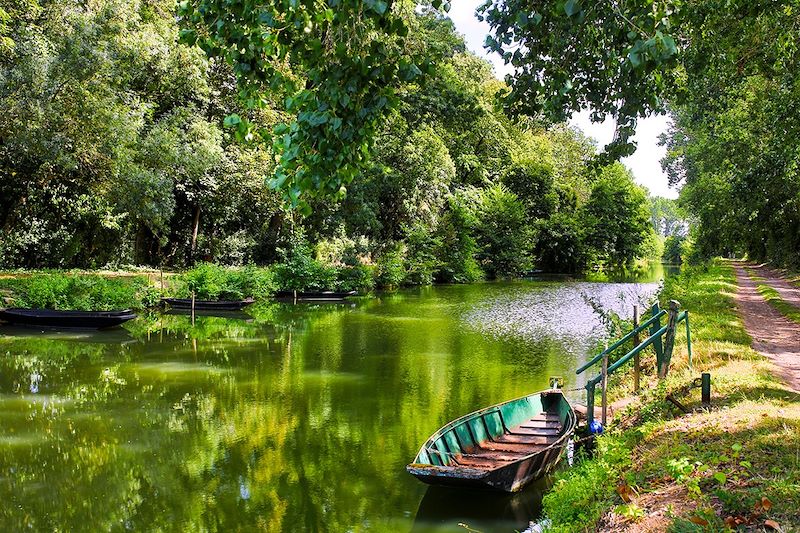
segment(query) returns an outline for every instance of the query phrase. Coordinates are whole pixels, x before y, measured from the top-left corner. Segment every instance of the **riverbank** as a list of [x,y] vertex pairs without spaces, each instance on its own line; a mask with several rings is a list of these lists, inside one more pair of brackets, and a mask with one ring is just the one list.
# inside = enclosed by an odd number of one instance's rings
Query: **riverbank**
[[[312,291],[331,290],[343,292],[357,291],[360,296],[371,295],[377,291],[392,292],[400,288],[450,284],[411,275],[402,265],[326,265],[314,259],[261,266],[232,267],[203,262],[187,271],[164,271],[143,267],[131,267],[121,270],[24,270],[0,271],[0,306],[87,310],[105,310],[127,308],[139,310],[156,305],[161,297],[191,298],[192,291],[198,299],[242,300],[246,298],[269,300],[279,291]],[[633,268],[622,271],[591,271],[582,276],[537,273],[535,281],[571,281],[583,279],[593,282],[627,282],[659,279],[675,267],[654,262],[636,264]],[[480,283],[474,280],[455,284]],[[511,279],[535,279],[527,277]]]
[[[598,440],[597,455],[562,473],[544,502],[544,513],[555,531],[723,530],[730,528],[792,530],[800,525],[800,395],[786,386],[774,373],[775,366],[751,347],[752,342],[737,311],[735,296],[737,287],[734,270],[728,263],[716,263],[707,267],[690,269],[667,280],[661,295],[662,304],[675,298],[691,313],[694,369],[688,370],[685,340],[679,336],[670,377],[660,385],[649,375],[639,400],[627,408]],[[699,390],[691,384],[704,371],[712,374],[712,408],[701,409]],[[690,411],[685,414],[664,399],[669,393]]]

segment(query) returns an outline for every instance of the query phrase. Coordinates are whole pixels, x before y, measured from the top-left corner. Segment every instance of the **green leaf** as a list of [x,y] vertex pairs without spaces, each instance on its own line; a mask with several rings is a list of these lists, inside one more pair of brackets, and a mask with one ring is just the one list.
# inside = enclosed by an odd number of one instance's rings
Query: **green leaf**
[[223,126],[228,128],[237,127],[242,121],[241,117],[235,113],[230,115],[226,116],[223,122]]
[[724,473],[720,472],[716,472],[713,476],[716,481],[721,485],[723,485],[727,482],[727,477]]

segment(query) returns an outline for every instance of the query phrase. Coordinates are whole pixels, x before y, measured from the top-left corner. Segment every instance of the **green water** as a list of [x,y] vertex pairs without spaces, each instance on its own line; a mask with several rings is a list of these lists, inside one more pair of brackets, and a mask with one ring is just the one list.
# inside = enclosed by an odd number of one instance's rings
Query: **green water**
[[[0,326],[0,531],[40,530],[291,531],[464,531],[457,523],[466,522],[485,531],[520,531],[536,516],[540,492],[535,488],[513,498],[430,490],[403,470],[428,435],[448,421],[469,411],[547,387],[548,376],[565,375],[568,387],[579,385],[572,370],[586,358],[599,324],[582,295],[622,311],[654,291],[657,284],[570,283],[553,281],[480,284],[419,289],[344,305],[263,304],[243,314],[226,317],[198,316],[193,326],[188,316],[156,315],[141,317],[122,330],[103,332],[43,332]],[[652,282],[660,272],[647,273]]]

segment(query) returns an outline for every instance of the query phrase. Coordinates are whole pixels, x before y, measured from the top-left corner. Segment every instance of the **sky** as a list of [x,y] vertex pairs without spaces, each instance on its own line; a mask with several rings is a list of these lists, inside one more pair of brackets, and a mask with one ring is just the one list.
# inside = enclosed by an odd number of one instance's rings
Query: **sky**
[[[632,170],[637,182],[647,188],[652,195],[676,198],[678,194],[677,190],[669,188],[667,178],[660,167],[660,160],[665,154],[665,148],[658,145],[658,136],[667,130],[669,118],[663,116],[651,116],[639,121],[634,140],[637,144],[637,151],[631,156],[621,160]],[[449,14],[459,32],[465,36],[468,48],[479,56],[485,58],[493,64],[496,75],[501,79],[512,70],[502,62],[502,58],[495,54],[489,54],[483,47],[485,37],[489,32],[488,24],[478,21],[474,14],[477,7],[484,0],[453,0]],[[600,148],[612,140],[614,131],[614,120],[607,120],[602,123],[591,123],[588,110],[574,116],[570,123],[578,127],[588,135],[596,139]]]

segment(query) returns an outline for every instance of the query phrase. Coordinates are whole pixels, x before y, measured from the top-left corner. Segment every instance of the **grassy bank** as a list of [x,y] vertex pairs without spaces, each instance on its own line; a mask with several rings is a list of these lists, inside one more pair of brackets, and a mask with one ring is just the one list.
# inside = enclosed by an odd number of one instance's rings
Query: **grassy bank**
[[[800,395],[787,390],[770,372],[770,363],[753,351],[734,305],[735,277],[731,268],[719,262],[708,267],[691,269],[667,281],[661,296],[662,303],[675,298],[691,312],[694,361],[694,370],[688,371],[684,338],[679,337],[670,378],[660,385],[651,377],[640,400],[619,417],[598,441],[598,451],[593,459],[585,459],[561,475],[544,501],[544,511],[555,531],[629,530],[718,531],[740,528],[759,530],[780,526],[785,531],[800,527]],[[702,371],[712,373],[712,409],[705,410],[700,407],[699,389],[690,387]],[[686,415],[664,399],[670,393],[691,411]]]
[[800,309],[782,299],[779,292],[771,286],[764,284],[759,284],[757,288],[760,295],[771,305],[783,315],[791,320],[800,324]]

